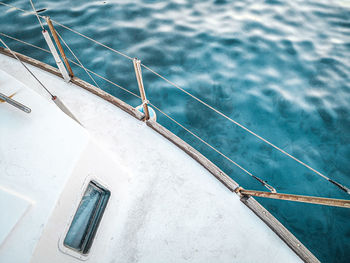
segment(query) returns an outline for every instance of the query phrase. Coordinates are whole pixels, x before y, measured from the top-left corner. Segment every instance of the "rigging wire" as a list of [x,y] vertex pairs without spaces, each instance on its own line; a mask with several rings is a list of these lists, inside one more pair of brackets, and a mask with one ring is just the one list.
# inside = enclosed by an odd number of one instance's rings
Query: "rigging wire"
[[51,54],[51,51],[48,50],[35,45],[30,43],[16,38],[8,35],[1,32],[0,31],[0,35],[1,35],[8,38],[19,42],[26,45],[30,46],[34,48],[36,48],[43,51]]
[[94,83],[97,87],[101,89],[101,88],[97,83],[95,80],[86,69],[80,61],[75,54],[67,44],[58,32],[56,29],[57,36],[58,35],[61,40],[71,53],[74,57],[84,70]]
[[[20,8],[9,4],[7,3],[3,3],[5,2],[0,1],[0,4],[5,6],[13,8],[19,11],[21,11],[28,14],[32,14],[33,13],[26,10]],[[39,15],[39,17],[43,17],[41,16]]]
[[[257,138],[279,151],[313,172],[329,182],[336,186],[343,191],[350,194],[350,189],[347,187],[331,179],[322,173],[313,168],[305,163],[299,159],[293,156],[279,147],[249,129],[240,123],[234,120],[223,113],[197,97],[166,78],[158,73],[147,66],[143,64],[140,65],[165,81],[169,84],[180,90],[197,101],[215,112],[228,120],[246,131]],[[64,28],[85,38],[118,54],[132,61],[132,58],[127,55],[108,46],[87,36],[56,21],[52,19],[52,22]],[[4,3],[0,1],[0,4],[11,7],[26,13],[32,13],[17,7]],[[36,11],[35,12],[38,17],[43,17],[38,15]]]
[[347,187],[331,179],[323,174],[292,155],[282,149],[256,133],[251,130],[240,123],[234,120],[223,113],[197,97],[192,94],[179,86],[173,82],[164,77],[147,66],[143,64],[141,64],[143,67],[164,80],[165,81],[194,99],[208,108],[212,110],[223,117],[241,128],[262,141],[279,151],[297,162],[315,173],[328,181],[347,193],[350,194],[350,189]]
[[[119,85],[112,81],[107,79],[99,74],[87,68],[85,68],[88,72],[98,77],[115,86],[136,97],[141,99],[142,98],[138,95]],[[19,42],[32,47],[43,51],[48,53],[52,53],[49,50],[45,49],[30,43],[16,38],[0,32],[0,35],[4,36],[8,38]],[[68,58],[67,58],[69,62],[83,69],[81,65],[74,61]]]
[[[86,68],[86,70],[92,74],[93,74],[98,77],[115,86],[136,97],[140,99],[141,99],[141,97],[133,92],[117,84],[116,83],[109,80],[97,73],[91,70]],[[81,67],[79,64],[71,60],[68,60],[71,62],[76,65],[76,66]]]
[[[108,46],[81,33],[71,28],[52,19],[51,20],[52,22],[78,35],[95,43],[96,44],[101,46],[109,50],[126,58],[132,61],[134,59],[122,52],[114,49]],[[17,7],[0,1],[0,5],[2,5],[13,8],[17,10],[28,14],[32,14],[33,13],[28,11]],[[45,18],[45,16],[39,15],[35,10],[36,15],[41,18]]]
[[51,20],[52,22],[64,28],[89,40],[105,48],[110,50],[111,51],[120,55],[132,61],[134,59],[132,58],[124,53],[123,53],[108,46],[102,43],[87,36],[73,29],[58,22],[52,19]]
[[0,37],[0,41],[10,52],[23,66],[37,81],[51,97],[52,101],[56,104],[57,107],[74,120],[81,125],[81,124],[79,121],[73,114],[64,104],[59,98],[51,93],[45,86],[34,74],[18,57],[6,44]]
[[32,0],[29,0],[34,12],[36,16],[43,31],[45,31],[45,30],[41,21],[35,8]]
[[[151,107],[152,106],[172,121],[185,130],[193,136],[212,149],[239,168],[249,175],[257,180],[268,189],[272,192],[276,192],[275,188],[267,184],[267,182],[259,178],[248,171],[237,163],[215,148],[188,129],[164,112],[154,105],[155,104],[150,103]],[[94,72],[84,67],[81,63],[79,64],[71,60],[69,61],[82,68],[88,73],[89,72],[95,75],[116,86],[126,91],[136,97],[141,98],[138,95],[109,80]],[[46,52],[50,53],[50,51],[31,44],[24,41],[19,40],[21,42],[21,43],[28,44],[33,47],[37,48]],[[4,35],[14,40],[18,40],[19,39],[14,38],[0,32],[0,35]],[[59,36],[68,49],[68,47],[61,36],[60,36],[58,32],[57,32]],[[91,76],[90,73],[89,76]],[[77,58],[76,59],[79,61]]]
[[182,128],[200,141],[219,154],[227,160],[252,177],[257,180],[268,189],[273,193],[277,193],[276,192],[275,188],[268,184],[267,183],[267,182],[254,175],[250,172],[234,161],[217,149],[204,140],[194,133],[181,124],[173,118],[171,117],[163,111],[150,102],[149,103],[149,104],[172,121],[173,122]]
[[53,100],[55,97],[45,86],[33,73],[18,57],[6,44],[0,37],[0,41],[11,53],[22,65],[37,81],[46,91],[51,97]]

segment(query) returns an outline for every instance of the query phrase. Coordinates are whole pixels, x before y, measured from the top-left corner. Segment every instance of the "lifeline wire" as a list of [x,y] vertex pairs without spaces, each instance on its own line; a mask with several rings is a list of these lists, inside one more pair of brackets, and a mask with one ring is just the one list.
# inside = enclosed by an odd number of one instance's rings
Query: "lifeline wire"
[[[117,87],[134,96],[140,99],[142,98],[140,96],[117,84],[116,83],[111,81],[107,79],[95,72],[86,68],[87,71],[102,79],[111,84]],[[82,67],[79,64],[71,60],[68,60],[77,66]]]
[[[204,141],[202,140],[196,135],[181,125],[176,121],[162,111],[154,105],[152,103],[151,105],[167,117],[178,125],[183,128],[187,131],[192,135],[199,139],[204,143],[210,147],[213,148],[213,147]],[[48,53],[50,53],[50,51],[26,42],[10,36],[0,32],[0,35],[2,35],[11,39],[18,41],[22,43],[33,47],[39,49]],[[263,195],[268,195],[268,193],[264,192],[245,190],[241,188],[237,188],[241,193],[246,192],[242,194],[249,192],[248,194],[254,196],[254,193],[258,193],[260,194],[256,196],[261,196],[260,193]],[[129,91],[115,83],[111,81],[88,69],[85,69],[88,71],[116,86],[125,90],[129,92]],[[340,201],[349,202],[343,200],[324,198],[317,198],[316,196],[316,199],[329,200],[332,202],[337,201],[337,203],[342,202]],[[77,66],[81,67],[83,66],[69,59],[69,61]],[[252,176],[260,182],[264,184],[264,181],[259,178],[255,176]],[[305,202],[306,201],[300,201],[300,199],[296,200],[279,198],[279,199],[286,200]],[[340,205],[329,204],[325,204],[323,202],[322,205],[327,205],[338,206]],[[133,95],[139,98],[141,97],[139,96],[134,93],[130,92]],[[339,207],[345,207],[349,208],[349,206],[345,205],[348,203],[344,203],[346,204]],[[310,198],[308,197],[302,196],[298,196],[299,199],[299,197],[306,198]],[[274,191],[269,188],[268,189],[274,193],[276,193]],[[225,157],[226,159],[230,159],[226,156]],[[307,202],[311,203],[315,202],[311,202],[307,201]],[[234,163],[231,159],[229,160]],[[224,155],[220,153],[223,157]],[[286,195],[286,194],[280,194],[282,195]],[[291,195],[287,195],[288,196],[293,196]],[[317,203],[317,204],[321,204],[322,203]],[[310,197],[313,198],[314,200],[314,197]]]
[[[205,141],[172,118],[164,112],[162,111],[157,107],[151,103],[149,104],[152,106],[179,126],[188,132],[193,136],[212,149],[218,153],[229,161],[248,174],[257,180],[265,186],[272,192],[276,192],[276,191],[273,187],[269,185],[263,180],[255,176],[248,171],[244,168],[222,153],[218,150]],[[92,71],[86,68],[81,64],[76,63],[76,62],[69,59],[70,62],[82,68],[86,71],[91,73],[99,77],[113,85],[121,89],[138,98],[142,98],[140,96],[115,83]],[[18,39],[7,35],[0,32],[0,34],[12,39],[28,45],[46,52],[50,54],[50,51],[34,45],[24,41]]]
[[329,178],[320,172],[311,167],[297,158],[275,145],[249,129],[243,125],[232,119],[223,113],[208,104],[187,91],[182,88],[176,84],[164,77],[147,66],[143,64],[141,64],[143,67],[164,80],[165,81],[176,88],[180,90],[197,101],[215,112],[246,131],[261,140],[274,148],[287,156],[291,158],[310,170],[314,172],[323,178],[327,180],[345,192],[349,194],[350,194],[350,189],[347,187]]
[[97,87],[101,89],[100,87],[95,80],[86,69],[74,53],[67,44],[58,32],[56,29],[56,32],[59,37],[64,44],[75,58],[84,70],[95,84]]
[[167,114],[151,103],[149,103],[149,104],[176,124],[185,130],[193,136],[209,147],[216,152],[233,164],[252,177],[257,180],[268,189],[273,193],[277,193],[276,192],[275,188],[268,184],[267,183],[267,182],[254,175],[248,171],[240,165],[234,161],[204,140],[194,133],[185,127]]
[[41,27],[44,32],[45,30],[41,21],[36,10],[32,1],[33,0],[29,0],[33,9],[33,10],[35,13]]
[[[228,120],[251,134],[266,143],[282,153],[296,161],[302,165],[330,182],[335,185],[346,193],[350,194],[350,189],[343,185],[329,178],[320,172],[311,167],[297,158],[288,153],[274,144],[265,139],[259,135],[255,133],[243,125],[232,119],[226,115],[203,101],[187,91],[180,87],[176,84],[164,77],[147,66],[143,64],[140,64],[145,68],[151,72],[164,80],[176,88],[180,90],[191,97],[212,110]],[[53,20],[51,20],[55,23],[75,33],[92,41],[109,49],[114,52],[123,56],[131,60],[132,58],[122,53],[103,44],[84,35],[76,31]]]
[[[30,14],[33,13],[28,11],[17,7],[3,2],[0,2],[0,4],[5,6],[10,7],[23,12],[29,14]],[[39,16],[41,17],[40,14]]]
[[[255,176],[237,163],[228,157],[195,134],[179,123],[157,107],[151,103],[148,103],[152,106],[182,128],[188,132],[193,136],[212,149],[232,163],[249,175],[257,180],[261,183],[268,189],[275,194],[276,190],[268,184],[263,180]],[[66,46],[78,62],[80,67],[82,67],[98,87],[100,88],[93,78],[88,72],[90,72],[113,84],[122,89],[139,98],[141,97],[135,94],[136,93],[131,92],[120,86],[103,77],[92,71],[85,68],[57,31],[56,32],[62,41]],[[66,29],[71,31],[108,49],[131,60],[132,58],[99,42],[76,31],[64,25],[59,23],[52,19],[53,22]],[[38,48],[44,51],[49,52],[49,51],[36,46],[31,44],[9,36],[1,33],[0,34],[36,48]],[[30,0],[31,4],[36,15],[43,30],[44,28],[32,2],[32,0]],[[15,8],[21,11],[28,12],[24,10],[1,2],[0,3],[1,4]],[[166,79],[147,67],[146,68],[152,72],[165,80]],[[14,56],[29,70],[17,57],[13,52],[9,49]],[[48,92],[52,95],[35,76],[31,73]],[[73,61],[70,61],[76,65],[78,64]],[[146,66],[142,64],[142,66]],[[4,43],[7,48],[6,44]]]
[[75,30],[56,21],[52,19],[51,20],[52,22],[68,30],[85,38],[101,46],[106,48],[107,49],[111,50],[111,51],[116,53],[132,61],[134,59],[129,56],[108,46],[102,43],[87,36]]
[[[87,68],[84,69],[88,71],[88,72],[98,77],[115,86],[134,96],[138,98],[142,98],[140,96],[132,92],[110,80],[109,80],[95,72]],[[6,37],[24,44],[43,51],[48,53],[52,53],[48,50],[35,45],[22,40],[16,38],[0,32],[0,35],[2,35]],[[83,69],[83,68],[81,65],[74,61],[68,58],[67,58],[71,63]]]
[[23,44],[28,45],[30,46],[38,49],[48,53],[50,53],[52,52],[48,50],[35,45],[22,40],[16,38],[8,35],[1,32],[0,31],[0,35],[4,36],[8,38],[19,42]]
[[[268,189],[272,192],[274,193],[276,192],[275,188],[270,185],[265,181],[254,175],[238,164],[221,152],[215,148],[188,129],[182,125],[174,119],[167,114],[151,103],[148,103],[152,106],[172,121],[182,128],[188,132],[193,136],[212,149],[239,168],[246,173],[257,180]],[[95,83],[96,83],[92,77],[88,72],[90,72],[95,75],[114,85],[135,96],[136,97],[141,98],[138,95],[130,91],[111,81],[92,71],[86,68],[81,64],[79,60],[71,50],[63,39],[59,34],[57,31],[56,32],[63,42],[67,47],[80,64],[78,64],[75,62],[71,60],[69,61],[76,65],[84,69],[92,79]],[[44,51],[50,53],[50,51],[39,47],[21,40],[14,38],[0,32],[0,34],[10,38],[12,39],[39,49]],[[21,61],[20,62],[24,65]],[[38,81],[41,83],[39,80]]]
[[25,68],[38,82],[47,92],[48,93],[49,93],[52,99],[56,97],[43,85],[43,84],[32,72],[17,56],[6,44],[0,37],[0,41],[11,53]]
[[[52,19],[51,20],[52,22],[70,31],[99,45],[103,47],[128,59],[132,61],[134,59],[120,51],[114,49],[104,44],[85,35],[75,30],[56,21]],[[2,5],[13,8],[17,10],[28,14],[32,14],[32,12],[30,12],[21,8],[5,3],[0,1],[0,5]],[[35,12],[37,17],[41,18],[45,18],[45,17],[36,13],[36,10]]]
[[[226,119],[235,124],[257,138],[284,154],[315,173],[321,177],[325,179],[345,192],[350,194],[350,189],[347,187],[331,179],[315,169],[290,154],[252,131],[243,125],[232,119],[226,115],[203,101],[174,83],[153,70],[145,65],[141,64],[144,68],[161,78],[168,83],[186,94],[212,110]],[[91,41],[108,49],[132,61],[132,58],[125,54],[112,48],[105,45],[93,39],[58,22],[54,20],[51,21],[56,24]],[[2,2],[0,4],[11,7],[26,13],[30,13],[30,12]],[[37,16],[42,17],[38,13]]]

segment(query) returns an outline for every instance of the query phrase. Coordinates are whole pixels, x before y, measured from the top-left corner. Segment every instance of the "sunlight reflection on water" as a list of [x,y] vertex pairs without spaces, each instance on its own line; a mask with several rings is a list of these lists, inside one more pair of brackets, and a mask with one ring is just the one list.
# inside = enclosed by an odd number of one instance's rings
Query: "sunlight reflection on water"
[[[208,103],[332,178],[350,186],[350,104],[350,6],[348,1],[259,1],[134,1],[47,1],[39,1],[36,8],[48,8],[44,14],[133,57],[139,57],[142,62]],[[152,102],[254,174],[266,180],[281,192],[341,198],[347,199],[347,195],[291,160],[265,145],[145,70],[143,75],[148,97]],[[268,209],[323,262],[346,262],[350,257],[350,237],[349,210],[258,199]],[[86,67],[137,93],[137,86],[131,62],[61,28],[57,28]],[[45,48],[44,39],[32,37],[41,33],[34,17],[20,14],[1,6],[1,31]],[[158,121],[198,149],[244,187],[251,189],[265,190],[262,186],[167,120],[164,116],[158,114]],[[47,55],[8,40],[9,44],[15,49],[49,63],[53,61]],[[141,104],[138,100],[99,80],[105,90],[135,106]],[[17,0],[10,3],[25,9],[31,9],[27,0]],[[78,75],[88,80],[81,70],[74,68]]]

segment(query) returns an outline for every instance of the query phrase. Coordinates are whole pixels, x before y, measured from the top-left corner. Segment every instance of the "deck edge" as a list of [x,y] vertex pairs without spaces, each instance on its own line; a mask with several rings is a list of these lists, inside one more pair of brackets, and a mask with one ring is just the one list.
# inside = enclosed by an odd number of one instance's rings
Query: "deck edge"
[[291,248],[304,262],[313,263],[318,263],[320,262],[294,235],[281,223],[267,210],[254,198],[250,196],[241,196],[241,201],[259,217],[267,226],[271,229]]
[[190,156],[200,164],[212,174],[232,192],[240,185],[232,179],[219,168],[198,151],[174,134],[164,127],[158,123],[154,121],[150,121],[146,121],[147,126],[148,126],[157,132],[170,141]]
[[[240,200],[253,212],[274,232],[305,262],[315,263],[320,262],[296,237],[267,210],[256,200],[252,197],[248,196],[243,196]],[[233,192],[239,185],[219,168],[199,152],[180,138],[158,123],[153,121],[146,121],[146,124],[155,131],[170,141],[185,152],[206,169],[213,175],[231,191]],[[145,116],[130,105],[81,79],[75,77],[70,81],[74,84],[90,92],[111,103],[141,121]],[[64,79],[58,69],[25,55],[15,52],[18,57],[24,62],[30,64]],[[11,57],[15,57],[6,49],[0,46],[0,53]]]
[[[312,263],[319,263],[319,261],[297,238],[281,223],[253,197],[247,196],[243,196],[240,200],[253,212],[276,234],[305,262]],[[231,191],[233,191],[240,185],[227,175],[219,168],[198,151],[163,126],[153,121],[147,121],[146,124],[151,128],[173,143],[189,155],[206,169],[213,175]]]
[[[121,100],[102,90],[94,86],[87,82],[76,77],[73,77],[70,82],[86,90],[87,90],[101,98],[113,104],[134,117],[139,120],[143,119],[144,115],[133,107]],[[17,52],[14,52],[19,59],[24,62],[39,68],[45,71],[55,75],[63,79],[62,75],[58,69],[52,66],[40,61]],[[0,47],[0,53],[8,56],[14,58],[14,57],[9,50],[2,47]]]

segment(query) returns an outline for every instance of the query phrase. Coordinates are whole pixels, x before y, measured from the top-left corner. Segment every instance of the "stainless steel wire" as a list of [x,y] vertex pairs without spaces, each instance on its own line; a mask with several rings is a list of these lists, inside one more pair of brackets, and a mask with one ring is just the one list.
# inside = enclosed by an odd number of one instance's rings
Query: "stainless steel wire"
[[18,57],[7,45],[0,37],[0,41],[10,52],[21,64],[32,76],[46,91],[51,97],[52,99],[54,96],[45,86],[33,73]]
[[[117,84],[116,83],[109,80],[97,73],[93,71],[86,68],[87,71],[96,76],[117,87],[134,96],[140,99],[142,98],[140,96],[125,88]],[[71,60],[68,60],[71,62],[76,65],[76,66],[81,67],[79,64]]]
[[[19,8],[15,6],[11,5],[7,3],[5,3],[1,1],[0,0],[0,4],[11,8],[15,9],[19,11],[21,11],[28,14],[32,14],[33,12],[28,11],[21,8]],[[39,15],[37,15],[40,17],[43,17]]]
[[[148,70],[165,81],[169,84],[178,89],[200,103],[236,125],[249,133],[265,143],[269,145],[300,164],[324,179],[325,179],[338,187],[342,190],[350,194],[350,189],[347,187],[331,179],[325,175],[287,152],[259,135],[248,128],[242,124],[234,120],[228,116],[197,97],[179,86],[175,83],[169,80],[149,67],[143,64],[141,64],[144,68]],[[100,42],[93,39],[75,30],[56,21],[51,19],[53,23],[54,23],[70,31],[83,37],[120,55],[132,61],[133,58]],[[0,1],[0,4],[10,7],[14,8],[23,12],[30,13],[28,11],[21,9],[9,4],[4,3]],[[43,17],[37,14],[36,14],[38,17]]]
[[84,70],[87,74],[97,87],[101,89],[101,88],[95,80],[91,75],[86,69],[78,58],[75,54],[67,44],[61,36],[57,30],[56,29],[56,33],[64,44],[74,57]]
[[[99,45],[107,49],[124,57],[132,61],[134,59],[122,52],[114,49],[108,46],[81,33],[71,28],[52,19],[51,20],[53,23],[70,31]],[[0,1],[0,4],[5,6],[10,7],[28,14],[31,14],[36,13],[34,14],[41,18],[46,18],[43,16],[39,15],[35,12],[30,12],[28,11],[17,7]]]
[[55,24],[60,26],[68,30],[85,38],[105,48],[110,50],[111,51],[120,55],[132,61],[134,59],[129,56],[125,54],[124,53],[114,49],[102,43],[87,36],[73,29],[58,22],[52,19],[50,20]]
[[236,125],[249,133],[264,142],[297,162],[305,167],[338,187],[345,192],[349,193],[350,195],[350,189],[347,187],[337,182],[336,182],[310,166],[305,163],[299,159],[293,156],[287,152],[256,133],[251,130],[240,123],[234,120],[223,113],[197,97],[192,94],[179,86],[173,82],[164,77],[147,66],[143,64],[141,64],[143,67],[151,72],[161,78],[168,83],[194,99],[200,103],[218,114]]
[[149,103],[149,104],[173,122],[182,128],[193,136],[207,146],[216,152],[230,162],[249,175],[260,182],[261,183],[268,189],[272,192],[274,193],[276,192],[275,188],[270,185],[265,181],[254,175],[250,172],[234,161],[226,155],[214,147],[197,135],[181,124],[173,118],[171,117],[163,111],[161,110],[156,106],[150,102]]
[[32,0],[29,0],[34,12],[36,16],[43,31],[45,30],[41,21],[36,10]]
[[[115,86],[136,97],[140,99],[142,98],[138,95],[119,85],[112,81],[107,79],[99,74],[85,67],[85,71],[86,70],[90,73],[98,77]],[[30,43],[19,39],[0,32],[0,35],[4,36],[11,39],[19,42],[23,44],[28,45],[32,47],[48,53],[52,53],[49,50],[45,49]],[[76,66],[77,66],[83,69],[81,65],[78,63],[68,58],[69,62],[70,62]]]
[[52,53],[49,50],[45,49],[30,43],[19,39],[8,35],[4,33],[0,32],[0,35],[8,38],[19,42],[21,43],[32,47],[43,51],[48,53]]
[[[214,147],[202,139],[197,135],[185,127],[167,114],[151,103],[149,103],[150,105],[156,109],[165,116],[196,138],[206,145],[212,149],[239,168],[246,173],[254,178],[256,178],[256,176],[255,176],[244,168]],[[70,62],[79,67],[83,69],[88,73],[88,72],[97,76],[115,86],[123,90],[136,97],[141,99],[142,98],[138,95],[117,84],[90,70],[86,68],[80,63],[78,63],[70,59],[69,60]],[[39,47],[29,43],[10,36],[2,33],[0,31],[0,34],[12,39],[31,46],[35,48],[39,49],[48,53],[50,53],[50,51]],[[271,192],[276,192],[276,190],[271,186],[266,183],[266,182],[259,178],[261,183],[267,187]],[[58,36],[64,41],[62,37],[60,36],[58,32],[57,31]],[[66,45],[65,41],[64,44]],[[90,73],[89,76],[91,76]],[[76,59],[79,61],[77,58]]]

